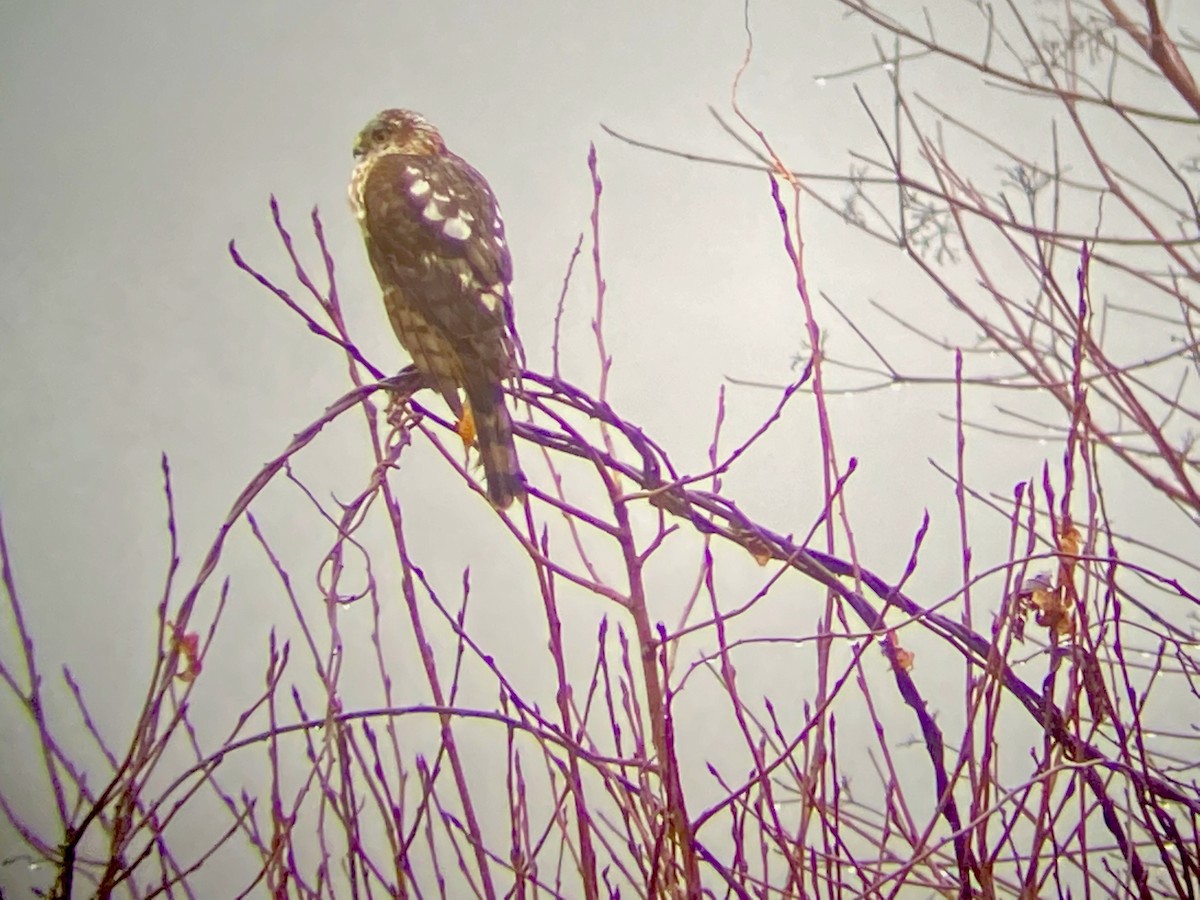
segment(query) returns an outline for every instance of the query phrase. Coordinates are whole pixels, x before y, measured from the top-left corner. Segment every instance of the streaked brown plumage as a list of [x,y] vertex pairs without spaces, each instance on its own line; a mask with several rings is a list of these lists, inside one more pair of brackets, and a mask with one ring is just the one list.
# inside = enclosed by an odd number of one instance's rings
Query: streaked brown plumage
[[511,260],[497,203],[485,179],[473,167],[447,149],[438,131],[417,113],[395,109],[379,113],[359,134],[353,153],[358,160],[350,184],[350,198],[364,236],[368,254],[383,293],[384,304],[395,333],[419,369],[460,417],[464,413],[457,389],[465,392],[474,421],[490,501],[501,510],[525,495],[502,383],[516,372],[512,341]]

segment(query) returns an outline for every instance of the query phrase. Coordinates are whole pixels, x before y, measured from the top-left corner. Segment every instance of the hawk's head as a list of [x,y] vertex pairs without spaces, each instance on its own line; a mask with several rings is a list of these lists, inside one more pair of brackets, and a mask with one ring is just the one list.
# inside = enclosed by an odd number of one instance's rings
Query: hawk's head
[[420,115],[412,111],[400,109],[390,109],[377,114],[359,133],[354,146],[354,155],[358,160],[390,153],[399,153],[409,155],[432,155],[444,151],[444,143],[436,128]]

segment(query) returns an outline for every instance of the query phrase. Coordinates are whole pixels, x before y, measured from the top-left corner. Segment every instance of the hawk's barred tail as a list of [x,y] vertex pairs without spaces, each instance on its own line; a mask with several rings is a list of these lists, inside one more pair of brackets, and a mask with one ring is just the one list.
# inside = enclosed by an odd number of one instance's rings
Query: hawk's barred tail
[[498,509],[505,509],[516,499],[525,499],[525,489],[516,451],[511,417],[501,388],[494,384],[486,384],[475,390],[467,391],[477,435],[478,446],[485,473],[489,500]]

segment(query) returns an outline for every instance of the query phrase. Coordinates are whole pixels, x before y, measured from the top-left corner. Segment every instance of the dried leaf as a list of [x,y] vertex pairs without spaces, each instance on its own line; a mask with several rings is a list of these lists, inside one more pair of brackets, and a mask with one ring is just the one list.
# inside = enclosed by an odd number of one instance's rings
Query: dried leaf
[[1012,632],[1015,640],[1019,643],[1024,643],[1026,619],[1023,608],[1012,618]]
[[1016,594],[1018,600],[1024,604],[1029,604],[1033,595],[1036,591],[1053,590],[1053,581],[1049,573],[1043,572],[1025,580],[1021,585]]
[[202,670],[199,652],[199,634],[195,632],[182,633],[173,627],[171,638],[172,647],[180,656],[181,670],[176,673],[176,677],[185,682],[193,682]]
[[1065,592],[1058,588],[1048,589],[1039,588],[1033,592],[1029,602],[1038,612],[1036,618],[1037,624],[1052,629],[1060,636],[1069,635],[1072,629],[1071,611],[1065,597]]
[[1083,684],[1094,721],[1099,725],[1112,715],[1112,706],[1105,685],[1103,673],[1098,662],[1092,653],[1084,651],[1080,653],[1081,658],[1079,661]]
[[1062,534],[1059,541],[1059,552],[1073,560],[1078,558],[1082,542],[1082,537],[1080,531],[1074,525],[1070,525]]

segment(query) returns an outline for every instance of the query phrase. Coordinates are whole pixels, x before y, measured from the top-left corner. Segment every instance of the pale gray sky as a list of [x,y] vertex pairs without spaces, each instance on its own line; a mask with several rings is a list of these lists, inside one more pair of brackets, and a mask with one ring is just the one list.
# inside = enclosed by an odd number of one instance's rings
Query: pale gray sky
[[[392,339],[345,195],[354,134],[372,114],[392,105],[417,109],[439,126],[449,145],[487,175],[502,204],[514,257],[516,317],[533,369],[547,366],[555,306],[570,253],[591,212],[587,146],[595,141],[604,183],[603,228],[609,347],[617,359],[609,400],[693,471],[704,467],[719,387],[727,376],[781,384],[794,377],[790,358],[803,350],[803,324],[764,175],[671,160],[620,144],[601,132],[601,121],[643,139],[715,155],[745,158],[706,112],[711,103],[728,115],[731,79],[746,49],[742,3],[731,0],[596,3],[214,2],[8,3],[0,11],[1,258],[5,274],[0,302],[0,505],[18,586],[49,677],[67,663],[107,715],[117,745],[141,702],[167,557],[159,455],[171,458],[186,583],[239,489],[348,386],[340,358],[231,263],[226,247],[234,239],[247,260],[292,285],[266,206],[274,193],[303,253],[318,267],[306,216],[319,206],[336,263],[342,302],[367,358],[389,371],[407,361]],[[754,2],[755,59],[743,82],[742,103],[794,168],[845,173],[848,148],[883,158],[851,87],[857,84],[887,114],[887,81],[878,69],[819,85],[816,77],[872,62],[871,31],[827,3]],[[860,538],[880,570],[898,576],[923,510],[951,500],[925,458],[952,459],[948,387],[837,400],[840,453],[862,460],[854,490],[865,503]],[[510,573],[484,549],[503,537],[480,498],[465,496],[436,513],[446,491],[463,490],[434,454],[413,453],[400,477],[414,510],[425,509],[423,557],[431,572],[474,566],[478,614],[495,616],[496,653],[545,644],[540,620],[529,631],[501,600],[528,590],[528,572]],[[913,318],[935,308],[934,332],[956,330],[931,288],[904,273],[902,259],[810,204],[805,243],[811,286],[858,310],[875,298]],[[802,470],[814,450],[812,410],[798,402],[777,452],[730,477],[727,487],[742,507],[780,531],[805,530],[816,513]],[[302,474],[342,498],[364,487],[370,463],[360,434],[345,426],[313,449]],[[589,268],[581,258],[563,340],[577,367],[566,377],[594,386]],[[269,624],[287,614],[255,592],[273,583],[259,561],[231,572],[236,620]],[[774,403],[774,393],[731,388],[727,443],[741,439]],[[1002,492],[1040,465],[1039,448],[1022,443],[990,464],[984,487]],[[306,547],[309,536],[289,518],[294,495],[255,507],[283,546]],[[38,822],[38,760],[4,752],[0,772],[6,790],[28,779],[31,821]],[[947,377],[953,362],[887,326],[900,359]],[[231,681],[261,678],[265,640],[259,627],[227,669]],[[936,585],[959,564],[954,553],[929,560],[921,577]],[[77,726],[61,685],[47,686],[65,731]],[[830,314],[827,334],[850,354],[852,335]],[[968,3],[945,3],[947,29],[970,14]],[[595,626],[588,615],[572,638],[588,646]],[[310,578],[324,538],[298,566]],[[0,857],[16,844],[0,822]],[[448,534],[459,542],[442,553],[433,537]],[[773,672],[749,672],[751,682],[773,683]],[[4,869],[0,886],[19,887],[12,869]],[[0,731],[15,708],[0,701]],[[947,518],[938,537],[950,542],[955,526]],[[930,75],[929,90],[956,95]],[[663,598],[667,621],[680,599]]]

